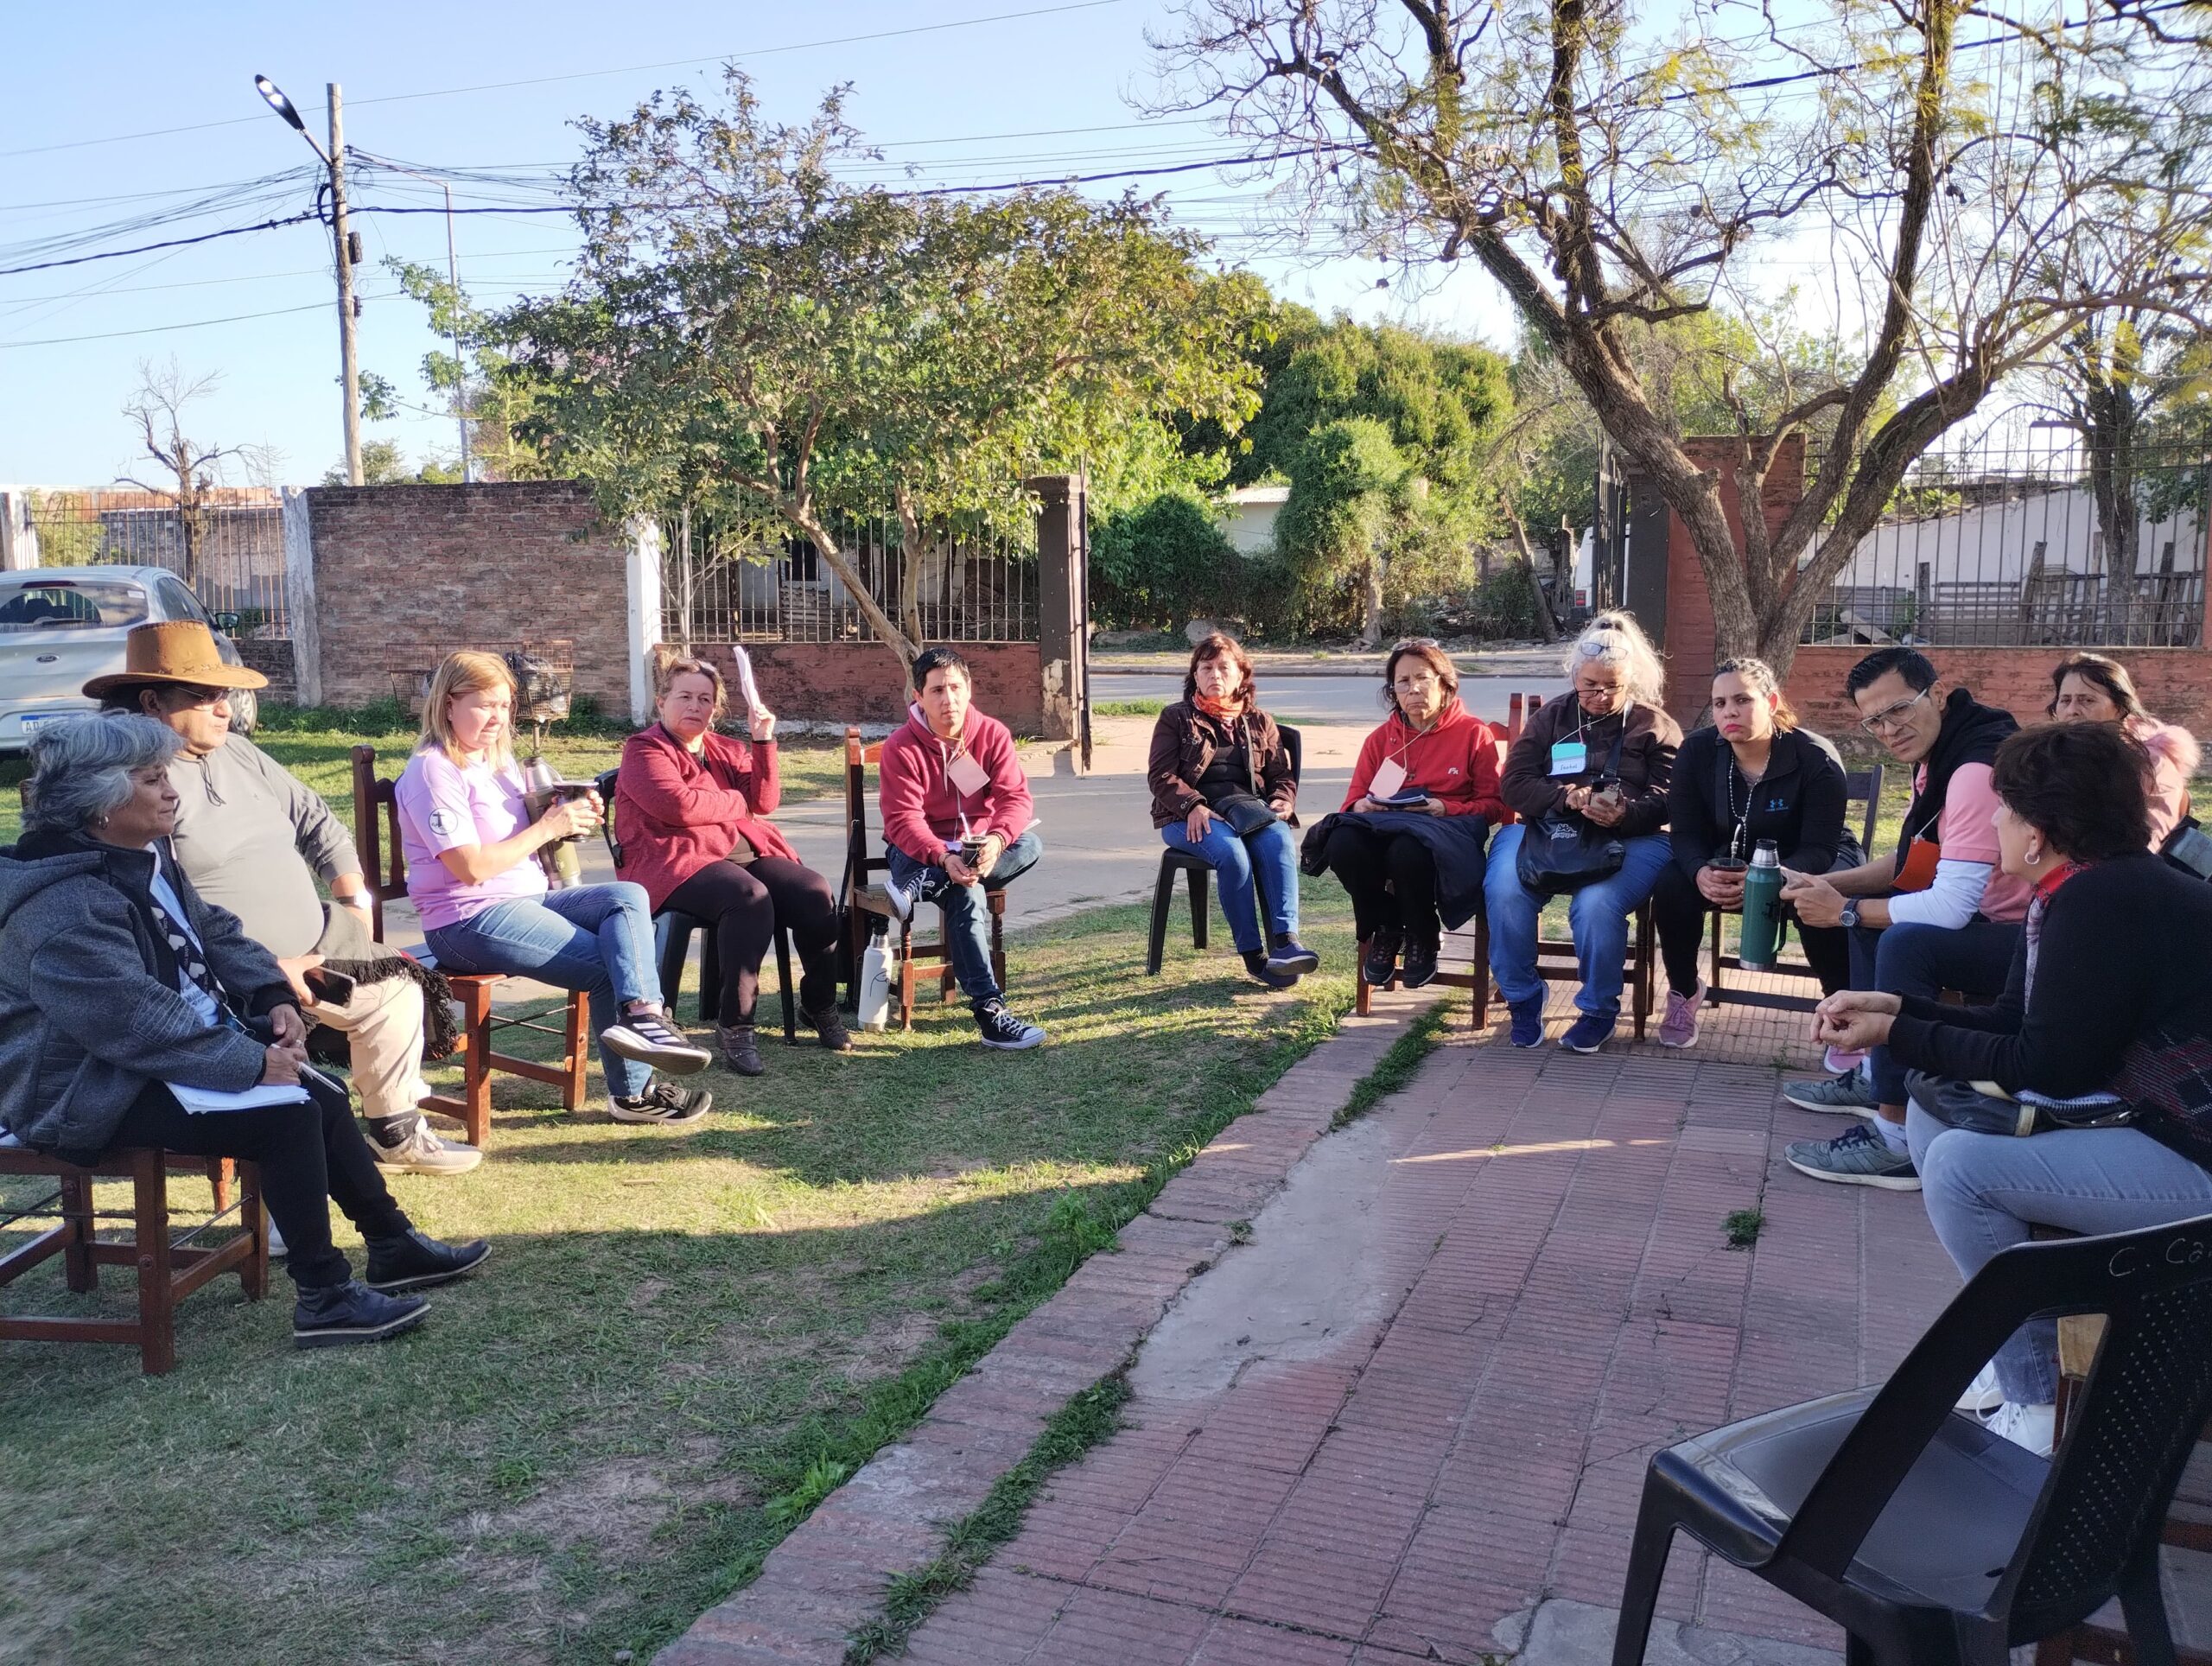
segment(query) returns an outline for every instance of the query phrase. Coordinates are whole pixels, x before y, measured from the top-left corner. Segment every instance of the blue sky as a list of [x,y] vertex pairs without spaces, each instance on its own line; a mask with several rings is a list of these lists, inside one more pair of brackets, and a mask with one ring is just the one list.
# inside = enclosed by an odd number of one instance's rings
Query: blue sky
[[[313,154],[255,98],[252,75],[270,74],[321,130],[324,82],[343,84],[348,147],[437,167],[565,166],[577,153],[573,117],[617,114],[657,87],[709,82],[721,54],[742,54],[772,115],[802,117],[832,83],[852,83],[851,117],[891,160],[943,182],[1053,177],[1227,154],[1229,147],[1202,121],[1143,127],[1137,105],[1160,91],[1143,32],[1173,24],[1160,0],[1112,0],[1041,16],[1005,17],[1053,0],[858,0],[836,9],[645,0],[619,6],[547,0],[527,8],[393,1],[367,9],[218,2],[213,6],[0,6],[0,60],[10,66],[9,97],[0,103],[0,245],[21,264],[20,245],[192,202],[214,188],[316,164]],[[131,468],[132,434],[120,413],[144,358],[222,377],[194,423],[200,439],[275,447],[281,480],[311,483],[340,456],[335,318],[326,232],[313,222],[188,247],[0,278],[0,482],[99,485]],[[1465,267],[1421,296],[1375,286],[1386,270],[1370,260],[1247,258],[1254,185],[1205,170],[1158,181],[1185,221],[1224,236],[1220,258],[1250,264],[1291,299],[1508,341],[1510,325],[1489,282]],[[432,215],[363,215],[361,358],[416,406],[432,404],[416,372],[432,338],[380,264],[387,254],[443,265],[444,223]],[[486,304],[557,285],[574,234],[565,217],[477,214],[458,221],[462,283]],[[302,174],[213,214],[58,254],[143,243],[296,213],[312,205],[314,183]],[[367,429],[416,456],[454,448],[451,420],[426,409]],[[387,177],[364,183],[358,198],[398,206],[438,203],[436,191]],[[996,16],[1000,21],[827,46],[811,42]]]

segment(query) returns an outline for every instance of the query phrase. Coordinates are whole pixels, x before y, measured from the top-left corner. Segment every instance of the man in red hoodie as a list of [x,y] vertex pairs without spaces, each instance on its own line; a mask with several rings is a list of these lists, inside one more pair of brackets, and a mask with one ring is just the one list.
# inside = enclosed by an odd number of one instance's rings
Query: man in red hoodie
[[987,893],[1000,889],[1036,863],[1043,849],[1034,828],[1032,800],[1010,733],[1003,723],[970,708],[970,668],[957,650],[943,646],[925,651],[914,662],[912,681],[918,694],[907,722],[884,741],[880,769],[880,804],[889,866],[886,891],[902,919],[920,902],[937,902],[944,909],[948,951],[957,983],[969,997],[984,1046],[1000,1050],[1025,1050],[1042,1044],[1046,1033],[1007,1012],[990,963]]

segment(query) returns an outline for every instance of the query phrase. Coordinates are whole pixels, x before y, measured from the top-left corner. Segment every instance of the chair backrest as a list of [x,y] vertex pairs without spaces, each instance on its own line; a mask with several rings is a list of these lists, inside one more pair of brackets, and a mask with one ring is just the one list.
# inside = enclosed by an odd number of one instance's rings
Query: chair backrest
[[868,766],[880,763],[882,743],[863,744],[857,727],[848,727],[845,735],[846,860],[845,885],[851,892],[866,888],[869,872],[888,866],[882,856],[870,855],[868,824]]
[[619,772],[619,766],[603,771],[594,778],[594,786],[600,797],[603,808],[601,831],[612,863],[618,871],[625,865],[624,852],[615,829],[615,808]]
[[1289,762],[1291,780],[1294,788],[1302,779],[1302,734],[1297,728],[1278,723],[1277,727]]
[[1865,807],[1859,838],[1862,856],[1871,856],[1884,778],[1884,766],[1878,762],[1865,770],[1846,772],[1847,804],[1863,802]]
[[1509,747],[1519,739],[1526,722],[1544,704],[1544,697],[1539,694],[1515,692],[1510,696],[1506,741]]
[[2122,1572],[2137,1556],[2152,1554],[2173,1493],[2212,1407],[2212,1215],[2127,1234],[2024,1244],[1995,1256],[1938,1318],[1874,1398],[1805,1497],[1781,1546],[1819,1571],[1838,1577],[1980,1367],[2024,1321],[2091,1313],[2107,1316],[2106,1339],[2021,1539],[1983,1611],[2017,1642],[2043,1637],[2080,1621],[2115,1595]]
[[351,751],[355,842],[368,883],[373,937],[378,943],[384,940],[384,903],[387,897],[406,894],[406,867],[401,846],[395,781],[379,779],[376,773],[377,753],[372,746],[356,745]]

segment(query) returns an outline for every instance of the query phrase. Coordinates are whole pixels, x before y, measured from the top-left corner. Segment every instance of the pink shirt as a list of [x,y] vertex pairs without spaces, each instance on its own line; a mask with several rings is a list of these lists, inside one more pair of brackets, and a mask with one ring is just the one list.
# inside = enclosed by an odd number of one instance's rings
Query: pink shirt
[[[1960,764],[1950,779],[1936,835],[1943,859],[1989,865],[1991,870],[1978,910],[1986,919],[2002,923],[2017,923],[2024,919],[2031,894],[2031,886],[2003,872],[1993,817],[1999,803],[1993,786],[1992,766],[1985,763]],[[1916,779],[1924,783],[1924,765]]]
[[439,858],[441,853],[461,847],[491,845],[512,836],[528,824],[522,776],[512,764],[499,771],[482,762],[460,766],[435,746],[415,754],[395,785],[409,893],[426,931],[454,925],[499,901],[541,896],[549,889],[544,874],[535,857],[526,857],[499,874],[473,884],[456,879]]

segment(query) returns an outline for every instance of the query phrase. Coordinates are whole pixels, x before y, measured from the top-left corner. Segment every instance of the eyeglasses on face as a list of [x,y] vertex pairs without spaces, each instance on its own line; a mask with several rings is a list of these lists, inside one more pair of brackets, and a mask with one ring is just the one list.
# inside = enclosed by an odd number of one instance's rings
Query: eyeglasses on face
[[1903,724],[1914,707],[1928,697],[1928,690],[1923,690],[1916,693],[1908,699],[1896,703],[1863,720],[1859,726],[1864,732],[1871,735]]

